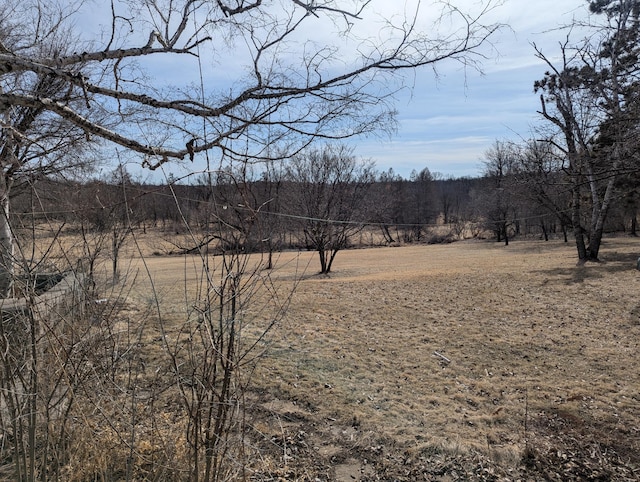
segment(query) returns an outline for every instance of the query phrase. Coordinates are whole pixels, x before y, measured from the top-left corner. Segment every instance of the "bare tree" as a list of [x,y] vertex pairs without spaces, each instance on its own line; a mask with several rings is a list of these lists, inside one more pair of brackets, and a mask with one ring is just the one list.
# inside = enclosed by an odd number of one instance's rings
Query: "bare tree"
[[132,221],[132,217],[137,210],[134,205],[135,201],[130,192],[128,191],[132,184],[132,179],[126,168],[123,164],[119,164],[109,177],[108,183],[118,190],[112,189],[111,196],[107,201],[109,206],[104,208],[108,211],[108,226],[111,236],[111,248],[112,274],[113,282],[116,283],[120,280],[120,274],[119,263],[122,249],[133,230]]
[[634,52],[637,48],[638,2],[634,0],[591,1],[591,10],[603,16],[604,20],[600,25],[590,26],[591,37],[575,46],[568,39],[560,45],[561,60],[558,65],[536,47],[537,56],[547,64],[548,70],[543,78],[535,83],[535,90],[540,93],[542,117],[557,129],[557,135],[550,138],[550,142],[564,154],[563,170],[566,174],[571,192],[571,220],[580,262],[597,260],[606,219],[614,200],[616,180],[626,169],[633,168],[628,161],[635,158],[633,147],[637,132],[637,117],[629,107],[637,104],[637,78],[640,71],[640,63]]
[[516,185],[530,216],[537,218],[544,239],[548,240],[550,227],[555,227],[558,222],[566,243],[568,241],[567,230],[572,224],[571,211],[567,208],[570,204],[570,188],[562,168],[564,161],[564,156],[553,144],[542,140],[529,140],[525,144],[518,146],[515,170]]
[[264,166],[261,180],[258,184],[260,211],[261,215],[260,222],[261,241],[268,254],[268,260],[266,265],[266,269],[273,269],[273,258],[274,251],[281,249],[284,243],[283,229],[286,223],[284,219],[278,215],[282,210],[282,193],[285,176],[284,161],[277,162],[273,161],[268,161]]
[[369,198],[369,202],[372,208],[373,221],[380,227],[385,243],[387,244],[397,242],[390,230],[391,226],[396,226],[403,224],[406,213],[405,207],[406,193],[406,183],[401,176],[396,174],[391,167],[389,170],[381,173],[380,174],[374,185],[372,194]]
[[295,185],[290,188],[295,191],[289,204],[292,210],[291,214],[298,216],[307,245],[318,252],[321,268],[320,273],[330,273],[336,254],[341,250],[349,246],[351,236],[361,231],[366,224],[369,209],[366,197],[375,178],[374,166],[372,162],[359,160],[353,154],[351,149],[343,145],[329,145],[321,149],[315,149],[299,154],[290,161],[287,178]]
[[409,198],[412,202],[407,208],[410,214],[409,220],[413,225],[411,238],[420,241],[426,230],[426,225],[434,223],[437,217],[437,210],[435,206],[434,178],[429,170],[426,166],[419,172],[413,170],[410,176],[409,193]]
[[487,186],[483,194],[480,204],[488,226],[495,233],[498,242],[504,241],[505,245],[509,245],[510,229],[515,223],[517,218],[517,206],[514,185],[514,179],[517,151],[511,144],[500,141],[496,141],[493,146],[485,152],[485,165],[484,172],[487,182]]
[[[80,140],[84,139],[85,135],[82,129],[49,111],[45,104],[51,102],[81,110],[83,106],[78,106],[78,93],[71,88],[64,76],[57,75],[49,69],[30,69],[19,66],[25,60],[37,66],[39,59],[55,59],[67,56],[78,40],[64,21],[64,14],[60,9],[39,3],[37,9],[31,9],[27,2],[4,2],[0,18],[0,96],[4,97],[0,103],[0,117],[2,124],[0,135],[0,246],[0,293],[7,294],[11,286],[14,266],[14,234],[9,223],[9,198],[16,179],[27,177],[35,179],[34,170],[41,176],[67,169],[76,171],[86,164],[82,156]],[[79,64],[66,68],[66,76],[78,76]],[[12,97],[40,99],[44,102],[13,102]]]

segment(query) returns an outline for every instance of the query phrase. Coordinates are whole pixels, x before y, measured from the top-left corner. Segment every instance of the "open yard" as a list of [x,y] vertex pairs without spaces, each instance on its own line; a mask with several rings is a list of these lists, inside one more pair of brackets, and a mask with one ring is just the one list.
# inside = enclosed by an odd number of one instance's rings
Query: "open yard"
[[[515,241],[507,247],[496,243],[473,241],[442,245],[377,248],[340,252],[331,276],[316,276],[317,260],[311,252],[281,254],[274,280],[286,291],[301,276],[285,318],[269,336],[269,348],[255,375],[248,399],[252,439],[262,451],[255,480],[640,480],[640,298],[640,272],[636,270],[640,240],[620,237],[605,240],[601,263],[576,266],[575,246],[557,241]],[[190,260],[183,257],[150,257],[146,260],[163,304],[171,307],[189,286]]]

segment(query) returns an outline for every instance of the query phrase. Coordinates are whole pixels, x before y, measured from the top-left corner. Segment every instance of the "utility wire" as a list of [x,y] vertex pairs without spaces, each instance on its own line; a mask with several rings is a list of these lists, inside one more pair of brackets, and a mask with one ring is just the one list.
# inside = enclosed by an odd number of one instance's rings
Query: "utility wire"
[[[210,204],[214,202],[185,196],[179,196],[174,192],[168,193],[160,192],[168,186],[160,186],[150,190],[144,190],[134,185],[129,185],[127,190],[140,192],[127,200],[117,201],[98,207],[89,207],[66,210],[43,211],[23,213],[13,213],[18,216],[32,216],[36,215],[51,216],[70,214],[76,214],[80,212],[91,212],[97,209],[104,210],[111,210],[121,206],[125,206],[135,200],[151,195],[155,195],[172,199],[174,201],[197,203],[206,202]],[[341,220],[293,214],[282,212],[254,210],[246,206],[233,206],[234,209],[254,214],[260,214],[283,218],[303,221],[318,222],[329,224],[363,226],[361,225],[380,227],[388,226],[407,227],[441,227],[443,224],[423,223],[374,222],[361,220]],[[505,221],[512,222],[522,222],[537,219],[543,216],[551,216],[559,214],[566,214],[571,212],[571,208],[564,210],[542,214],[514,218],[510,217]]]

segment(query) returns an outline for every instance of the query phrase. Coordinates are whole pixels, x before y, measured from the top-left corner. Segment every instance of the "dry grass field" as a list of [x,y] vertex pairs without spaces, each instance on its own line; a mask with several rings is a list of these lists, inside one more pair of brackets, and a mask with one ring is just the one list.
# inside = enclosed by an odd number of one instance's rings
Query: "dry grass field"
[[[577,266],[574,246],[556,241],[514,241],[507,247],[497,243],[468,241],[453,244],[362,249],[338,253],[332,275],[316,276],[317,261],[313,253],[282,253],[273,278],[285,293],[300,278],[285,318],[270,335],[269,348],[253,378],[253,389],[248,397],[253,439],[263,454],[255,462],[256,480],[640,480],[640,297],[640,272],[635,269],[640,247],[638,239],[618,237],[604,240],[601,263]],[[198,267],[189,257],[147,257],[146,263],[165,308],[179,305]],[[141,292],[129,295],[142,301],[145,295]]]

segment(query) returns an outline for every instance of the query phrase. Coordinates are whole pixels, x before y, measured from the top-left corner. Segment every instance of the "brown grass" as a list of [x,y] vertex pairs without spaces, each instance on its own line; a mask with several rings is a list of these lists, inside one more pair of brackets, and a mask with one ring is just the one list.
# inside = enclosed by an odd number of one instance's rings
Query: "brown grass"
[[[577,267],[574,246],[556,241],[518,241],[507,247],[494,243],[468,241],[454,244],[354,250],[339,253],[331,276],[314,275],[317,262],[313,253],[287,253],[280,256],[274,278],[285,294],[301,276],[288,313],[270,339],[270,349],[254,378],[255,430],[273,451],[258,462],[273,474],[306,481],[321,473],[337,480],[392,478],[410,480],[436,464],[435,457],[472,460],[456,472],[470,477],[469,464],[487,466],[506,481],[513,474],[532,473],[551,480],[579,480],[601,469],[610,480],[634,480],[640,448],[640,374],[637,369],[640,329],[639,272],[634,268],[640,245],[634,238],[606,239],[601,263]],[[134,259],[131,270],[150,271],[163,306],[178,320],[185,311],[185,293],[191,292],[199,274],[198,257],[147,257],[147,269]],[[139,285],[131,297],[142,303],[150,293]]]

